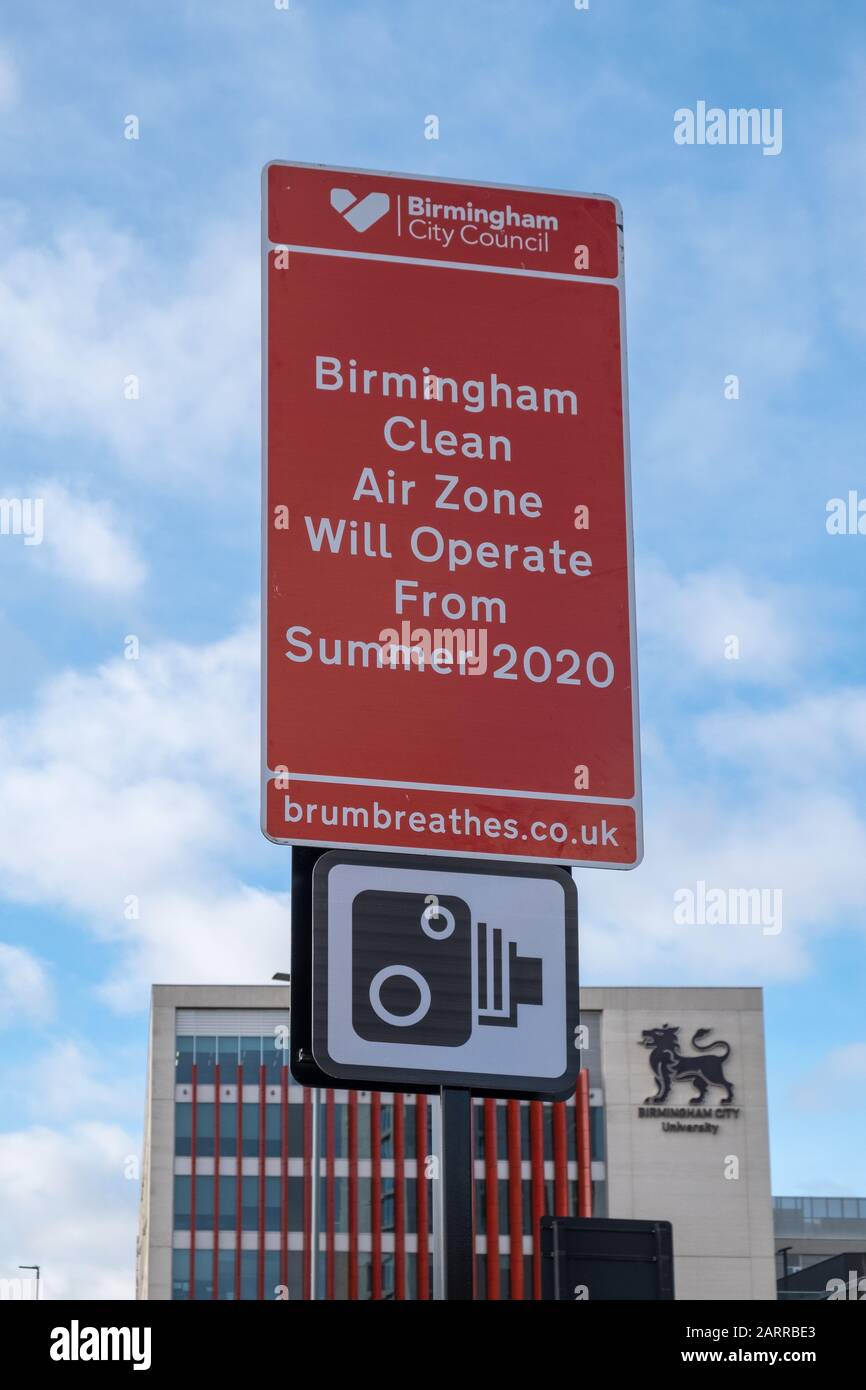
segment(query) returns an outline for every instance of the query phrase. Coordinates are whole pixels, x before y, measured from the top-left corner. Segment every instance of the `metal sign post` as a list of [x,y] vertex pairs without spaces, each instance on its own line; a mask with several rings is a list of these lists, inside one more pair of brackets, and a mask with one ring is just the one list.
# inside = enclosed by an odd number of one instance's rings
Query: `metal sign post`
[[471,1301],[473,1297],[474,1277],[473,1196],[472,1098],[470,1091],[444,1085],[440,1092],[442,1144],[440,1162],[441,1239],[442,1243],[443,1296],[446,1301]]
[[311,1246],[309,1253],[310,1275],[310,1293],[311,1301],[316,1301],[319,1296],[319,1225],[321,1173],[321,1090],[316,1086],[312,1089],[311,1106],[311,1171],[312,1177],[310,1210]]

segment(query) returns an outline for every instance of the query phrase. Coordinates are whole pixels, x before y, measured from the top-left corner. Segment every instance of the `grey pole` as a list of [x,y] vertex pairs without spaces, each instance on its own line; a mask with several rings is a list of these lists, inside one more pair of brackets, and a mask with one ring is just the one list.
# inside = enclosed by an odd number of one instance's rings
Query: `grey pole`
[[311,1300],[315,1301],[318,1297],[319,1241],[319,1205],[321,1145],[320,1122],[320,1108],[321,1093],[319,1088],[312,1088],[312,1114],[311,1159],[312,1186],[311,1191],[311,1248],[309,1253],[310,1263],[310,1280]]
[[441,1096],[437,1094],[431,1097],[432,1105],[432,1122],[431,1126],[432,1152],[436,1159],[432,1208],[433,1222],[433,1300],[443,1301],[445,1297],[444,1244],[444,1195]]

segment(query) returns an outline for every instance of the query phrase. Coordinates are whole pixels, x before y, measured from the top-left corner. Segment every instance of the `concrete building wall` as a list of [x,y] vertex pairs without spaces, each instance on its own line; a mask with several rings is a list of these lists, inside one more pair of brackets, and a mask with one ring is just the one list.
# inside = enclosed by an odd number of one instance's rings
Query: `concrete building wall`
[[[761,989],[589,988],[581,991],[582,1008],[602,1010],[602,1057],[606,1138],[608,1215],[614,1217],[670,1220],[673,1226],[677,1299],[776,1299]],[[687,1115],[640,1116],[657,1087],[649,1063],[651,1051],[640,1045],[643,1031],[676,1026],[682,1056],[697,1055],[691,1039],[699,1028],[712,1030],[702,1042],[719,1039],[730,1044],[730,1055],[721,1068],[734,1087],[734,1104],[723,1106],[724,1089],[711,1085],[701,1106],[688,1103],[696,1091],[690,1079],[675,1080],[662,1111],[689,1111]],[[717,1132],[664,1129],[663,1124],[712,1124]],[[691,1114],[710,1109],[711,1116]]]

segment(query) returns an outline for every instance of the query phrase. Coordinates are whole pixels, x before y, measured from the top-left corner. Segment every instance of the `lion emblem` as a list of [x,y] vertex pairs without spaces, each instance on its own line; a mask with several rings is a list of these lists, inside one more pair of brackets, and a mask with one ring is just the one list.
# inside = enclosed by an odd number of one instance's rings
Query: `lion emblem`
[[[721,1103],[726,1106],[734,1101],[734,1088],[724,1075],[723,1066],[730,1054],[730,1045],[722,1040],[706,1043],[702,1041],[712,1030],[705,1028],[698,1029],[692,1037],[691,1045],[700,1055],[682,1056],[679,1042],[679,1028],[666,1024],[659,1028],[643,1029],[639,1045],[651,1050],[649,1062],[657,1087],[656,1094],[645,1099],[644,1104],[661,1104],[667,1100],[674,1081],[692,1081],[697,1093],[689,1099],[689,1104],[696,1105],[701,1103],[710,1085],[724,1088],[726,1093]],[[725,1048],[723,1055],[712,1051],[714,1048]]]

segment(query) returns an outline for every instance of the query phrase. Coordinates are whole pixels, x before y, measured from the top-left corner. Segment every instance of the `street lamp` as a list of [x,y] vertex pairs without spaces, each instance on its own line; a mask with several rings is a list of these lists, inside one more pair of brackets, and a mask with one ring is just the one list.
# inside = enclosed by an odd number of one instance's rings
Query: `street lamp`
[[24,1270],[33,1270],[36,1274],[36,1301],[39,1301],[40,1276],[40,1266],[38,1265],[19,1265],[18,1268]]

